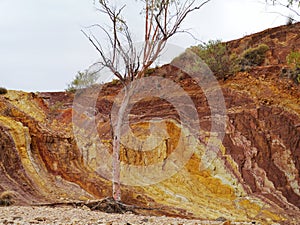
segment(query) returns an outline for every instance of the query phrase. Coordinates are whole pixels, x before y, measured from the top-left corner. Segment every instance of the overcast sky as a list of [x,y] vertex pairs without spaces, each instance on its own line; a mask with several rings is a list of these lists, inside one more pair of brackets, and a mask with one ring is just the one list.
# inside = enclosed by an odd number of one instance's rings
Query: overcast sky
[[[103,19],[95,9],[91,0],[0,0],[0,85],[9,89],[29,91],[51,91],[64,90],[69,82],[73,79],[77,72],[85,69],[97,60],[97,53],[80,31],[87,26],[96,23],[102,23]],[[231,40],[272,27],[284,24],[287,19],[271,12],[280,10],[270,7],[266,7],[263,0],[212,0],[200,10],[190,15],[184,24],[184,28],[189,29],[199,40],[206,41],[212,39]],[[140,41],[139,28],[142,24],[142,18],[134,9],[135,0],[127,0],[126,3],[128,8],[129,24],[133,25],[136,41]],[[185,34],[172,39],[170,42],[185,48],[199,43]]]

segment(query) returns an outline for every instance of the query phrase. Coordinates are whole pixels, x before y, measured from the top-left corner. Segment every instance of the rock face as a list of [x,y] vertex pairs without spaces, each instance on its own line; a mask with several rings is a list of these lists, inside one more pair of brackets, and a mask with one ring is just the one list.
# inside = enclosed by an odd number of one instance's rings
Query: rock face
[[[188,94],[196,109],[197,118],[184,118],[185,115],[194,115],[185,99],[176,103],[188,113],[181,117],[179,110],[166,99],[155,97],[143,97],[131,106],[128,123],[129,129],[134,135],[124,131],[122,138],[121,155],[122,202],[149,208],[160,208],[147,213],[157,215],[167,215],[214,220],[221,217],[236,221],[259,221],[267,223],[274,221],[286,224],[298,224],[300,216],[300,177],[300,88],[287,79],[279,77],[281,69],[286,66],[285,58],[290,49],[300,49],[300,23],[268,30],[228,43],[232,52],[241,53],[244,49],[263,43],[269,44],[270,49],[267,53],[267,62],[262,66],[253,68],[247,72],[241,72],[220,84],[226,106],[225,125],[221,136],[210,132],[218,115],[212,114],[213,105],[195,81],[170,65],[159,68],[150,76],[165,77],[175,81]],[[42,203],[86,200],[111,196],[112,136],[110,114],[117,95],[121,89],[121,85],[111,83],[94,93],[93,90],[79,93],[75,96],[69,93],[28,93],[11,91],[0,97],[0,193],[7,190],[16,192],[16,204],[23,205]],[[178,89],[171,94],[180,99],[184,97]],[[207,148],[209,140],[215,143],[216,150]],[[201,129],[194,131],[197,119]],[[79,101],[72,102],[79,96]],[[187,126],[185,119],[191,123]]]

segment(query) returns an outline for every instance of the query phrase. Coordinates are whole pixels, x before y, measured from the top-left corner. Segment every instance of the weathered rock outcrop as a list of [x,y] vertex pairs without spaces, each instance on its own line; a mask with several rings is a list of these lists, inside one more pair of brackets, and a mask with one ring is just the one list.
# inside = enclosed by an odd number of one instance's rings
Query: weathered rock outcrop
[[[272,29],[237,40],[229,43],[233,52],[241,52],[245,48],[265,42],[272,48],[267,53],[268,61],[265,65],[253,68],[248,72],[242,72],[220,84],[226,104],[226,128],[222,142],[218,142],[218,134],[215,138],[218,150],[208,165],[203,165],[207,151],[206,146],[212,124],[210,106],[203,92],[193,80],[169,64],[158,69],[153,75],[172,79],[178,83],[190,97],[197,110],[200,126],[199,136],[195,137],[193,130],[182,122],[176,109],[170,102],[157,98],[144,98],[132,106],[129,118],[129,125],[132,131],[142,142],[132,139],[126,133],[123,138],[129,146],[122,146],[121,156],[124,184],[122,190],[124,202],[156,209],[148,213],[194,217],[213,220],[222,217],[237,221],[260,221],[268,223],[274,221],[286,224],[298,224],[300,220],[300,176],[300,88],[287,79],[280,77],[281,68],[285,66],[285,58],[290,49],[300,47],[299,24]],[[121,85],[106,84],[97,94],[93,111],[79,108],[92,97],[90,92],[82,92],[80,101],[73,105],[74,95],[69,93],[28,93],[12,91],[0,96],[0,192],[8,190],[17,192],[17,204],[30,204],[94,199],[111,196],[111,182],[107,177],[111,171],[111,130],[110,113],[116,96],[121,89]],[[174,153],[179,160],[185,157],[186,152],[192,153],[182,168],[172,170],[172,174],[159,182],[150,183],[160,172],[172,167],[164,164],[165,160]],[[128,165],[145,168],[156,163],[162,166],[160,171],[151,174],[141,170],[140,174]],[[141,150],[152,143],[155,148],[150,151]],[[182,97],[179,92],[173,92],[178,98]],[[181,100],[181,107],[186,107],[185,102]],[[149,181],[149,185],[139,185]],[[151,136],[150,131],[156,134]],[[141,151],[134,150],[139,147]],[[182,150],[177,153],[178,148]]]

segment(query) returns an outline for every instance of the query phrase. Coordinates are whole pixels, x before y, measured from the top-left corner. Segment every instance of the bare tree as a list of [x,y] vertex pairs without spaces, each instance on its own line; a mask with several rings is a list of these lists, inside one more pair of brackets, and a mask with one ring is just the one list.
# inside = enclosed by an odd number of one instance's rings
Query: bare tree
[[[93,34],[82,31],[96,49],[100,56],[101,61],[97,63],[103,68],[108,68],[120,81],[123,84],[125,92],[123,100],[118,112],[118,116],[116,124],[112,124],[113,131],[113,198],[117,201],[121,201],[120,178],[120,150],[121,128],[123,120],[123,116],[130,99],[130,90],[132,81],[143,77],[145,72],[155,61],[159,56],[165,47],[168,40],[177,33],[186,32],[180,28],[183,22],[190,13],[199,9],[211,0],[199,2],[195,0],[144,0],[136,1],[134,4],[143,3],[143,7],[142,11],[144,15],[144,43],[140,51],[135,47],[129,27],[127,22],[123,16],[123,11],[126,5],[119,7],[111,4],[106,0],[99,0],[99,11],[107,16],[110,22],[111,26],[107,28],[102,25],[97,24],[92,26],[100,29],[107,37],[109,45],[112,50],[111,54],[107,55],[105,51],[104,46]],[[125,65],[125,69],[120,68],[120,64]]]
[[[296,7],[300,8],[300,0],[265,0],[267,4],[272,4],[274,6],[279,6],[284,8],[288,8],[292,13],[298,17],[300,17],[300,12],[294,7]],[[276,13],[287,18],[293,22],[296,20],[292,18],[292,15],[285,15],[281,13],[277,12]]]
[[[293,6],[293,5],[298,3],[298,6],[300,6],[300,1],[298,0],[286,0],[286,4],[283,6],[289,7]],[[269,0],[274,4],[278,4],[276,3],[283,4],[281,1],[277,0]],[[265,1],[268,2],[268,0]]]

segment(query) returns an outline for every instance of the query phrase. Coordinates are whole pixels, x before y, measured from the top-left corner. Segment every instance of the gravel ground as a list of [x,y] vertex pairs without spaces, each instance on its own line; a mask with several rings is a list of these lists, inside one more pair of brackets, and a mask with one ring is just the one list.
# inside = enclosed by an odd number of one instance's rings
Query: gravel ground
[[22,207],[15,206],[11,207],[0,207],[0,224],[15,224],[19,225],[42,224],[51,224],[73,225],[78,224],[119,225],[134,225],[141,224],[145,225],[149,224],[170,225],[186,225],[209,224],[222,224],[226,225],[233,224],[253,224],[251,223],[231,223],[228,221],[214,221],[214,222],[195,220],[188,220],[177,218],[162,217],[140,216],[135,215],[131,214],[108,214],[101,212],[96,211],[92,211],[88,208],[58,207],[53,208],[49,207]]

